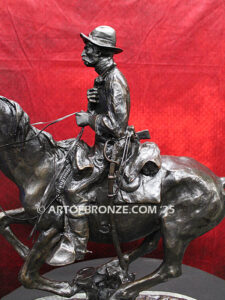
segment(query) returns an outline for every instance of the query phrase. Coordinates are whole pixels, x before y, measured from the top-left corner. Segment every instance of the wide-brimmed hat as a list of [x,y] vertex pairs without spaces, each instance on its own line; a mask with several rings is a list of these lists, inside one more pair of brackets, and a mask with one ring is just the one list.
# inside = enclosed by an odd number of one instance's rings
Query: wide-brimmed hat
[[108,26],[97,26],[88,36],[84,35],[86,34],[80,33],[81,38],[85,41],[83,42],[91,42],[91,43],[100,47],[101,47],[113,50],[115,54],[121,53],[123,50],[121,49],[116,47],[116,33],[115,31],[112,27]]

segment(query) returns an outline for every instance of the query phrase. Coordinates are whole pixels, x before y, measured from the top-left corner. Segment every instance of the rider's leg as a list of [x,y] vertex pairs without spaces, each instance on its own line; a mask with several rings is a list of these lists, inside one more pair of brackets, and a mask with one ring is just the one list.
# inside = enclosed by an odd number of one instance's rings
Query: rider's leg
[[77,218],[73,218],[69,217],[68,220],[70,228],[70,230],[73,234],[73,239],[76,256],[76,260],[82,260],[84,257],[86,253],[87,245],[89,237],[89,230],[87,217],[83,216],[84,217]]
[[14,248],[23,259],[27,259],[26,258],[29,252],[29,248],[20,241],[14,234],[10,228],[10,224],[27,223],[29,221],[25,218],[29,218],[28,217],[25,212],[24,208],[20,208],[18,209],[10,210],[6,211],[6,214],[2,212],[0,214],[0,232]]
[[63,197],[65,205],[70,208],[69,209],[66,216],[68,223],[68,230],[70,231],[70,235],[74,243],[74,247],[76,255],[76,260],[80,260],[83,259],[86,252],[87,244],[89,237],[89,229],[87,215],[88,213],[86,209],[88,204],[88,200],[86,199],[85,195],[82,195],[88,188],[98,180],[104,171],[104,167],[95,167],[92,173],[89,177],[85,177],[79,181],[74,179],[72,172],[68,177],[66,182]]

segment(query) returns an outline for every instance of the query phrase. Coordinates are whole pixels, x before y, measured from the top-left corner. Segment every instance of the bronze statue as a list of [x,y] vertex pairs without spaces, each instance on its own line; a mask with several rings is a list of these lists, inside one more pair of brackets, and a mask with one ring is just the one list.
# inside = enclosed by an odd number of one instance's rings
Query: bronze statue
[[[81,127],[89,126],[96,132],[95,146],[91,148],[81,139],[83,128],[76,139],[55,142],[49,133],[37,129],[30,124],[28,116],[16,102],[0,96],[0,170],[17,185],[20,191],[21,208],[0,213],[0,231],[25,261],[18,278],[25,287],[40,289],[64,296],[71,297],[81,290],[86,292],[89,299],[132,300],[138,296],[139,292],[167,280],[181,275],[182,259],[186,248],[191,241],[216,226],[225,216],[225,178],[219,178],[207,168],[191,158],[160,155],[157,145],[150,142],[140,143],[140,140],[149,138],[148,131],[136,132],[128,123],[130,105],[129,90],[126,80],[113,61],[113,54],[121,53],[122,49],[116,47],[115,30],[108,26],[99,26],[88,35],[80,34],[85,44],[82,58],[86,66],[94,67],[99,76],[95,79],[94,87],[87,92],[88,107],[86,112],[82,111],[76,114],[77,125]],[[119,257],[96,269],[88,268],[80,270],[72,282],[58,282],[42,277],[38,272],[45,262],[57,266],[69,264],[84,257],[88,239],[96,242],[113,243]],[[161,237],[163,238],[164,260],[160,267],[151,274],[135,282],[134,275],[128,272],[129,264],[139,257],[151,252],[156,248]],[[31,223],[40,234],[30,250],[11,232],[10,225],[16,223]],[[119,242],[129,242],[143,237],[144,241],[140,247],[129,253],[122,254]],[[112,209],[107,213],[101,214],[90,209],[103,206]],[[124,213],[112,213],[114,207],[119,210],[123,209]],[[82,208],[74,211],[71,207]]]

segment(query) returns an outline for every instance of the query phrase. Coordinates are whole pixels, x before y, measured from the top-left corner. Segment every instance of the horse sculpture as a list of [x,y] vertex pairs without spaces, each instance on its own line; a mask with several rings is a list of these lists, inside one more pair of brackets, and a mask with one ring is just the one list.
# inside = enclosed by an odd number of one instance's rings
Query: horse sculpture
[[[0,213],[0,232],[6,238],[25,261],[18,278],[26,288],[35,288],[54,293],[60,295],[70,297],[76,294],[81,288],[75,279],[72,283],[53,281],[40,276],[39,271],[51,252],[59,241],[64,228],[64,213],[54,213],[51,207],[56,205],[54,191],[49,194],[49,206],[37,224],[38,210],[50,180],[61,167],[64,159],[75,139],[59,142],[55,142],[49,133],[41,132],[30,124],[28,116],[16,102],[0,97],[0,167],[2,172],[19,187],[22,208]],[[205,233],[214,227],[223,219],[225,212],[225,194],[224,190],[225,178],[220,178],[215,175],[207,168],[191,158],[170,156],[162,156],[162,171],[159,175],[161,180],[161,202],[157,207],[169,206],[173,207],[174,213],[169,213],[168,210],[159,209],[156,214],[131,214],[125,215],[121,214],[115,215],[115,221],[121,242],[126,242],[145,237],[140,247],[129,253],[124,254],[124,258],[128,265],[137,258],[151,252],[157,247],[158,241],[162,236],[164,251],[164,259],[160,267],[151,274],[139,280],[134,281],[130,280],[124,282],[105,297],[112,300],[119,299],[135,299],[139,292],[167,280],[181,275],[181,269],[182,259],[186,248],[193,239]],[[9,226],[14,223],[36,223],[37,229],[40,233],[32,248],[28,249],[13,233]],[[97,242],[112,243],[111,232],[102,232],[99,228],[98,215],[93,214],[88,216],[90,232],[90,240]],[[86,197],[89,201],[105,197],[105,182],[99,182],[86,193]],[[99,267],[98,274],[119,265],[118,260],[115,260],[103,266]],[[142,180],[148,185],[147,177],[142,174]],[[70,192],[65,185],[65,197]],[[104,299],[100,297],[92,299]]]

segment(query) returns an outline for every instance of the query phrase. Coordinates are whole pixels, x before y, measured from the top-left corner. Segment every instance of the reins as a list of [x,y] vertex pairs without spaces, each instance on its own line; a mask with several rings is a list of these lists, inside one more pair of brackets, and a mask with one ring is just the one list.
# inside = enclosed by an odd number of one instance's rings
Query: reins
[[25,221],[35,219],[39,216],[36,216],[28,218],[18,218],[10,216],[0,205],[0,209],[4,214],[5,216],[11,219],[14,219],[20,221]]
[[42,128],[38,133],[31,138],[30,139],[19,142],[12,143],[6,144],[0,146],[0,151],[3,148],[13,146],[15,146],[29,142],[34,139],[38,137],[44,130],[50,126],[59,122],[63,120],[76,114],[76,112],[73,113],[65,116],[52,121],[43,122],[39,122],[31,124],[33,126],[35,125],[48,124]]

